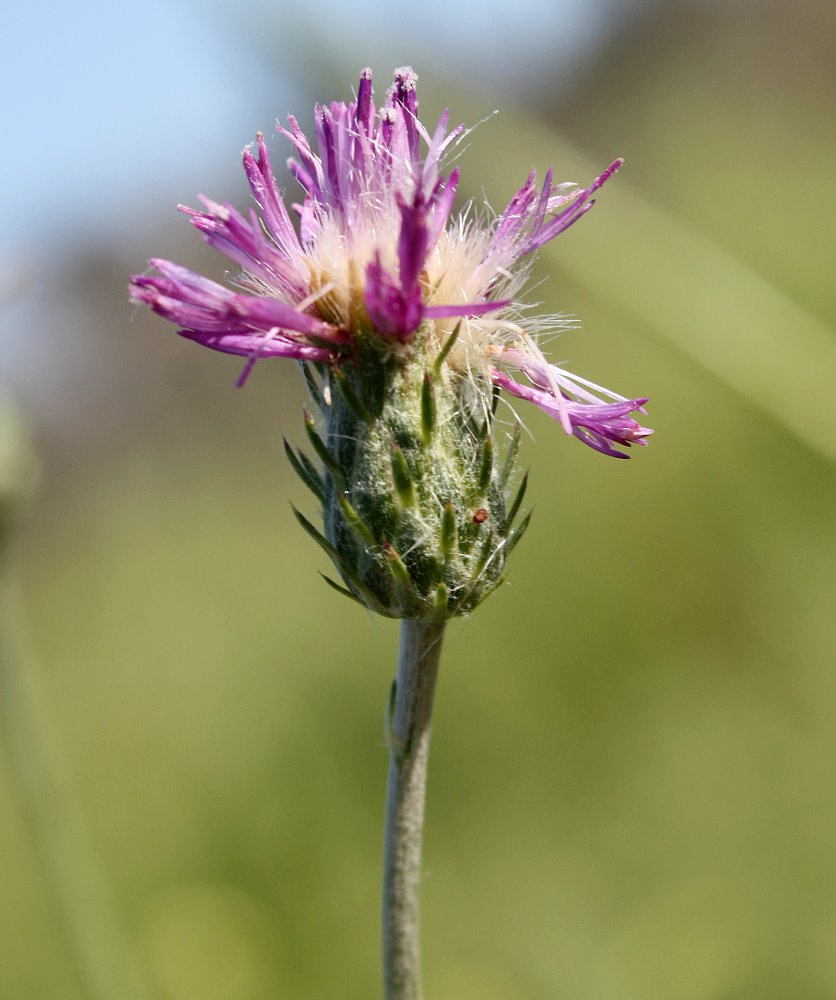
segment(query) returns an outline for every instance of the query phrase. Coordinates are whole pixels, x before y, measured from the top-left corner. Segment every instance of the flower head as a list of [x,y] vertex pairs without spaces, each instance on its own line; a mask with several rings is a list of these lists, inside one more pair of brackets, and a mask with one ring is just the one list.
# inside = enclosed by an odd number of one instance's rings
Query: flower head
[[[180,334],[211,348],[247,358],[240,382],[259,358],[285,357],[312,364],[321,381],[327,443],[307,424],[325,469],[324,478],[308,464],[299,466],[325,506],[326,542],[354,596],[384,612],[417,618],[430,613],[430,593],[443,584],[458,614],[470,609],[487,590],[472,583],[475,571],[494,587],[509,543],[500,476],[486,450],[497,391],[532,402],[590,448],[619,459],[651,433],[632,417],[647,400],[620,396],[547,362],[530,331],[518,295],[526,279],[529,256],[578,221],[594,204],[593,195],[622,164],[618,159],[587,187],[555,183],[551,169],[539,186],[533,172],[498,217],[478,219],[469,209],[452,216],[459,169],[442,174],[444,160],[466,129],[461,124],[448,131],[447,110],[430,132],[419,119],[415,73],[401,68],[380,109],[373,102],[371,71],[363,70],[355,101],[316,106],[313,145],[292,115],[278,130],[294,148],[288,167],[303,191],[295,227],[276,183],[263,134],[243,154],[243,164],[256,206],[245,213],[202,196],[203,210],[182,208],[210,245],[221,251],[241,270],[230,288],[163,259],[151,260],[157,274],[133,276],[130,296],[178,325]],[[409,579],[424,575],[420,600],[390,599],[401,563]],[[394,546],[413,503],[423,511],[410,535],[411,564]],[[452,503],[458,546],[466,565],[450,570]],[[363,567],[360,551],[342,552],[360,532],[372,567]],[[436,550],[421,564],[422,533],[435,534]],[[478,556],[476,540],[493,532],[494,555]],[[385,465],[386,496],[371,482]],[[433,458],[435,427],[445,444]],[[381,601],[379,578],[386,568],[386,597]],[[454,451],[459,453],[442,474],[438,469]],[[331,385],[339,388],[339,405],[332,402]]]

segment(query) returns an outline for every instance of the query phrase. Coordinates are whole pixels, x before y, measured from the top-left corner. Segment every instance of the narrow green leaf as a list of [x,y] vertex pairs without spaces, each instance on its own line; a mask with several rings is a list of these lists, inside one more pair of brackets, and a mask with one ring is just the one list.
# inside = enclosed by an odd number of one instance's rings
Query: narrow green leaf
[[[457,604],[460,609],[471,610],[480,603],[493,587],[480,586],[481,578],[492,557],[499,551],[494,544],[494,536],[491,530],[484,541],[477,559],[472,565],[472,571],[468,589],[462,594],[458,596]],[[474,602],[472,599],[474,594],[480,595]]]
[[291,503],[291,507],[298,522],[303,529],[329,556],[336,564],[342,568],[344,561],[336,549],[314,525]]
[[387,613],[381,606],[379,600],[374,594],[363,582],[337,550],[311,522],[307,520],[295,506],[291,504],[294,515],[302,528],[330,557],[345,578],[351,585],[369,608],[383,614]]
[[430,444],[437,423],[437,412],[434,385],[432,377],[429,372],[425,372],[423,381],[421,403],[422,438],[425,446]]
[[493,444],[491,436],[487,436],[484,441],[481,457],[477,480],[477,484],[479,493],[484,493],[488,486],[493,468]]
[[357,394],[342,369],[336,368],[333,372],[340,392],[347,405],[354,415],[360,420],[366,423],[371,423],[373,419],[369,411]]
[[393,756],[402,761],[406,747],[404,741],[399,739],[396,734],[394,725],[397,697],[397,681],[393,679],[390,689],[389,699],[387,705],[385,720],[385,742]]
[[521,481],[514,499],[506,517],[504,534],[507,535],[518,513],[527,489],[528,479],[528,472],[527,470]]
[[441,368],[457,340],[459,336],[462,321],[459,322],[450,335],[439,353],[436,357],[433,366],[433,371],[436,376],[440,375]]
[[397,697],[397,679],[393,679],[390,688],[389,697],[387,705],[387,716],[386,718],[387,732],[391,730],[391,725],[394,719]]
[[290,445],[287,439],[283,437],[283,442],[286,455],[293,469],[302,481],[314,494],[321,503],[325,505],[325,487],[321,477],[310,461],[300,452],[298,456]]
[[412,582],[408,569],[398,553],[391,544],[387,542],[383,546],[389,568],[396,583],[405,593],[411,594],[413,589]]
[[516,529],[509,534],[506,543],[506,556],[511,553],[523,536],[529,525],[533,511],[532,508],[525,516]]
[[326,583],[337,592],[349,598],[357,603],[362,607],[366,607],[366,605],[352,592],[321,572],[320,574],[319,574]]
[[516,463],[521,440],[521,425],[517,420],[508,447],[500,474],[498,483],[500,490],[505,491]]
[[501,395],[501,391],[497,385],[493,385],[492,390],[491,405],[490,409],[491,419],[495,417]]
[[449,592],[444,580],[438,584],[434,597],[433,618],[437,621],[443,620],[448,617],[449,611]]
[[456,548],[457,542],[457,523],[455,510],[452,503],[449,500],[443,511],[442,515],[440,533],[440,545],[442,554],[445,562],[449,560]]
[[407,507],[415,506],[416,500],[415,491],[411,473],[404,453],[397,443],[393,441],[391,459],[394,485],[402,504]]
[[320,472],[314,464],[305,453],[300,450],[298,450],[297,455],[301,465],[308,475],[323,485],[323,492],[325,492],[324,485],[324,481]]
[[305,362],[299,362],[310,396],[319,409],[324,412],[326,407],[321,389],[312,371],[309,363]]
[[374,547],[378,544],[372,532],[362,520],[357,512],[342,492],[338,492],[337,497],[347,524],[356,535],[368,546]]
[[488,534],[484,540],[475,563],[472,568],[472,584],[475,585],[485,568],[490,558],[491,554],[495,551],[493,531],[489,531]]
[[326,467],[330,470],[336,481],[340,484],[344,484],[344,479],[343,474],[336,460],[332,455],[316,429],[313,421],[309,414],[304,409],[303,414],[306,432],[311,443],[318,456]]

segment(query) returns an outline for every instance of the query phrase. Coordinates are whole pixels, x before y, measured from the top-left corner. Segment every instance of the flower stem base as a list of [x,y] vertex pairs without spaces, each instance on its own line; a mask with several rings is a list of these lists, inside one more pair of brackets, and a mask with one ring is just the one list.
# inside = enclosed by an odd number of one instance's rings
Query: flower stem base
[[385,1000],[421,1000],[419,909],[422,840],[431,716],[445,624],[404,620],[402,624],[397,674],[392,691],[387,723],[387,739],[390,750],[385,838],[382,912],[384,988]]

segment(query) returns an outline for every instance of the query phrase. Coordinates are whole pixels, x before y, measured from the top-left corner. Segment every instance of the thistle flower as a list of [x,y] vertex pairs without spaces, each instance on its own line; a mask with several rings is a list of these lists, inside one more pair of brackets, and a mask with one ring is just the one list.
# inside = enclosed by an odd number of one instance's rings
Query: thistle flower
[[586,188],[556,183],[550,169],[539,186],[533,171],[497,218],[466,210],[451,216],[460,172],[441,173],[445,159],[466,131],[461,124],[449,131],[446,110],[431,133],[419,120],[415,73],[402,67],[379,110],[373,102],[371,71],[363,70],[355,101],[315,107],[315,149],[292,115],[278,130],[296,150],[288,165],[303,191],[297,231],[277,186],[263,134],[243,154],[243,164],[256,205],[245,214],[201,196],[203,211],[180,207],[211,244],[241,268],[231,288],[161,258],[150,261],[158,274],[133,276],[130,296],[176,324],[181,335],[213,349],[247,358],[239,383],[243,383],[258,358],[285,357],[301,362],[324,423],[324,435],[306,413],[306,431],[322,467],[285,444],[292,465],[323,506],[325,536],[297,511],[299,520],[330,554],[346,586],[333,585],[381,614],[434,622],[469,612],[499,583],[506,558],[528,523],[515,527],[526,479],[509,505],[505,499],[520,434],[517,428],[502,465],[495,454],[492,429],[499,391],[534,404],[590,448],[618,459],[652,433],[631,417],[647,400],[621,396],[547,362],[532,332],[560,328],[560,319],[530,321],[518,299],[532,254],[579,220],[594,204],[593,195],[622,164],[618,159]]

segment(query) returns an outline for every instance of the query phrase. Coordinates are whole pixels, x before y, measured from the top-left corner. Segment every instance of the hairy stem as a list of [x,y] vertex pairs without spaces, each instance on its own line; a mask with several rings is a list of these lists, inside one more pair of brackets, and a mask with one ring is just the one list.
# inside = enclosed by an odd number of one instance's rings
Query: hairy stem
[[382,905],[384,990],[386,1000],[421,1000],[419,913],[421,854],[431,716],[442,643],[444,624],[403,620],[402,624],[397,674],[388,716],[388,741],[390,749],[384,855],[383,899]]

